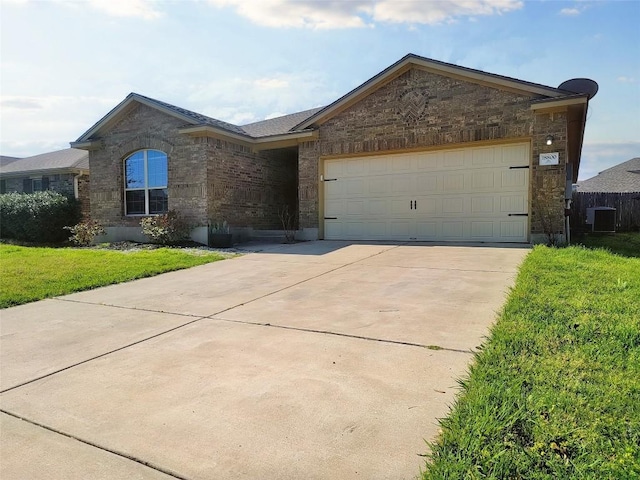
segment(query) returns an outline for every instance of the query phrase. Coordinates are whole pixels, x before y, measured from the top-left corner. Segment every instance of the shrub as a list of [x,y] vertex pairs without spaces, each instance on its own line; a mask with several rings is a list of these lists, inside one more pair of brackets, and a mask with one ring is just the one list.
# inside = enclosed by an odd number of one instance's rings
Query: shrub
[[84,246],[88,246],[92,244],[96,236],[106,234],[104,227],[98,222],[94,220],[81,222],[71,227],[64,227],[73,234],[69,237],[69,241],[70,241],[77,245]]
[[172,210],[165,214],[151,217],[143,218],[140,223],[143,233],[154,242],[165,245],[177,243],[188,238],[191,228],[189,224],[175,211]]
[[12,193],[0,195],[0,237],[23,241],[46,243],[57,243],[67,241],[67,234],[64,230],[64,226],[76,224],[80,219],[80,206],[76,199],[51,191],[45,191],[28,194]]

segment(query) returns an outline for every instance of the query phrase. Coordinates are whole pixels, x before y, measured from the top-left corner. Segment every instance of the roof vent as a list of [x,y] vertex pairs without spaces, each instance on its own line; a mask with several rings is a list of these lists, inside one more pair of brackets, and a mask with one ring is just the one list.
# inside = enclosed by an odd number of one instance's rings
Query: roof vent
[[594,81],[590,79],[584,78],[577,78],[568,80],[560,84],[558,88],[562,90],[573,92],[579,94],[587,94],[589,100],[595,96],[598,91],[598,84]]

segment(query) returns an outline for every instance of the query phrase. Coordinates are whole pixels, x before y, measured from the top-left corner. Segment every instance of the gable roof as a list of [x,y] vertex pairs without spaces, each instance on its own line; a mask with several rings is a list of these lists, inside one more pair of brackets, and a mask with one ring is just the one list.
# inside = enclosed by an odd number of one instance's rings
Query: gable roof
[[19,157],[5,156],[0,156],[0,168],[1,168],[15,161],[20,159]]
[[614,166],[601,172],[597,175],[589,179],[577,183],[577,192],[597,192],[620,193],[631,193],[640,192],[640,157],[636,157],[620,164]]
[[295,126],[295,129],[302,129],[322,123],[355,103],[400,75],[415,66],[439,74],[452,77],[457,77],[467,81],[524,92],[543,100],[555,100],[567,98],[580,97],[586,99],[587,95],[560,89],[465,67],[431,59],[413,54],[409,54],[324,108]]
[[0,174],[10,176],[14,176],[22,174],[29,174],[67,170],[76,171],[89,170],[88,152],[82,150],[71,148],[41,154],[16,160],[2,166]]
[[320,109],[312,109],[241,126],[235,125],[158,100],[132,92],[119,104],[115,107],[74,142],[70,142],[72,147],[89,148],[96,135],[103,129],[114,123],[120,115],[130,109],[133,103],[136,102],[161,111],[176,118],[183,120],[185,124],[180,132],[188,134],[205,131],[226,134],[244,141],[250,143],[254,140],[290,134],[308,134],[309,132],[291,131],[293,127]]

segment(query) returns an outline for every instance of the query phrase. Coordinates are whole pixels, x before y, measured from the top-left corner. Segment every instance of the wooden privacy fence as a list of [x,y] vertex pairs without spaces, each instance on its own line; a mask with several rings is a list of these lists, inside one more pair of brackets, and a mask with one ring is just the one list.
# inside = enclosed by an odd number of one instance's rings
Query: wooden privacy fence
[[636,231],[640,230],[640,192],[630,193],[604,193],[582,192],[574,192],[572,196],[572,201],[570,221],[572,229],[583,231],[591,230],[591,226],[586,224],[587,209],[594,207],[612,207],[616,209],[616,231]]

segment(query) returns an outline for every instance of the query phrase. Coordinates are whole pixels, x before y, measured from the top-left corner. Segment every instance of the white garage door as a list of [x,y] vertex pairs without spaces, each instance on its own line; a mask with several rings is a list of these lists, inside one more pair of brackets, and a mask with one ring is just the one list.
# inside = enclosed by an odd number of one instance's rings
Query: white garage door
[[325,192],[324,213],[324,239],[366,240],[486,241],[493,242],[523,242],[528,240],[528,218],[529,144],[511,144],[498,146],[391,155],[325,160],[323,176]]

